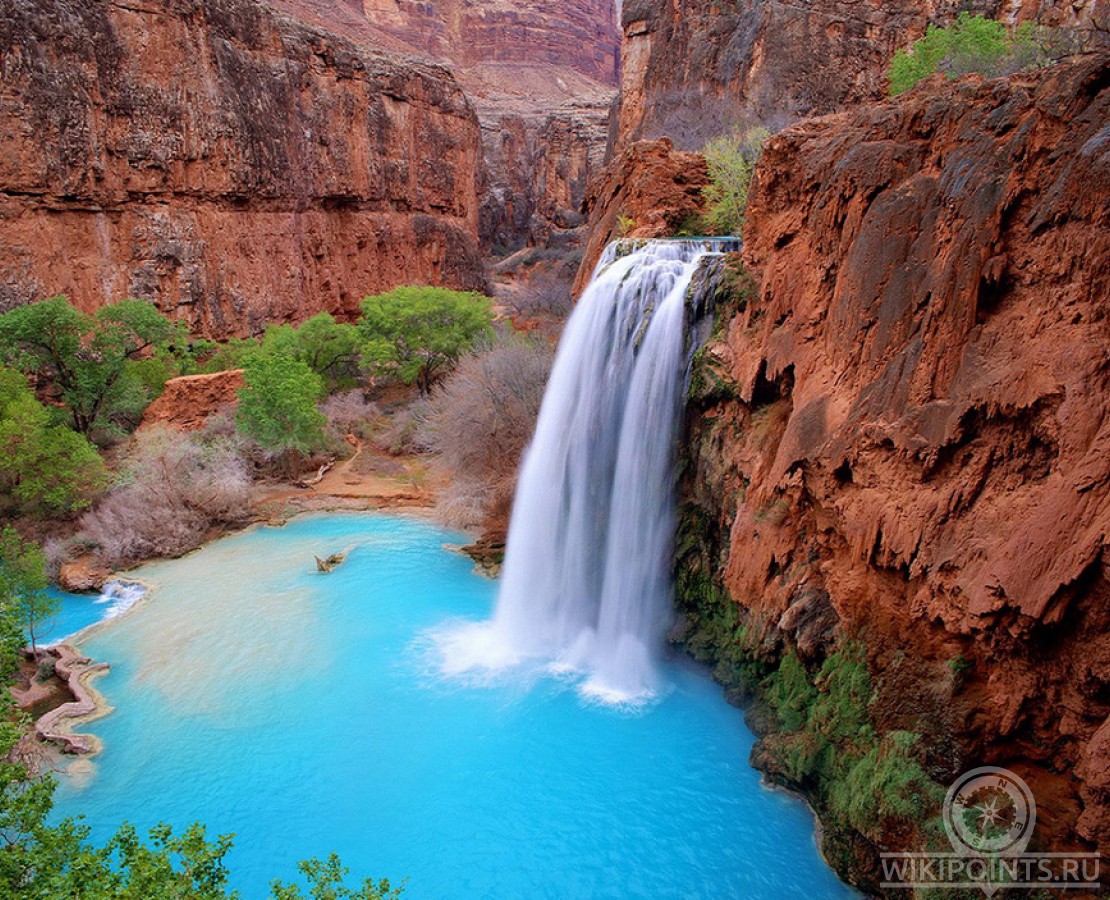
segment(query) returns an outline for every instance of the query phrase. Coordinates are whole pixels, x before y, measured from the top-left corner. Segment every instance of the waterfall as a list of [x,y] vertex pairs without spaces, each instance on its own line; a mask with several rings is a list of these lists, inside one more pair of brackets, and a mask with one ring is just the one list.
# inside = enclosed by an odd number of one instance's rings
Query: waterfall
[[686,295],[700,260],[723,246],[701,239],[610,244],[565,328],[531,445],[525,455],[511,518],[502,582],[493,620],[481,638],[469,635],[463,663],[455,653],[455,668],[468,669],[479,664],[515,664],[530,658],[548,661],[558,669],[584,674],[583,692],[611,701],[638,700],[656,691],[655,661],[672,616],[671,579],[675,507],[675,451],[690,353],[686,333]]

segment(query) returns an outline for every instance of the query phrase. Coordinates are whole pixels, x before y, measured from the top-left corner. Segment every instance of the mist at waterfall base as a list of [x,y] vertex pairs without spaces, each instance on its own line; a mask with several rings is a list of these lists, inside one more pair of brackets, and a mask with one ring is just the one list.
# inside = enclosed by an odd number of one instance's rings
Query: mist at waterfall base
[[[443,676],[426,634],[445,619],[489,617],[497,584],[474,573],[471,560],[442,546],[465,538],[417,520],[376,514],[306,516],[280,528],[257,528],[232,536],[181,559],[146,565],[134,575],[152,587],[148,600],[83,641],[83,652],[113,667],[96,685],[116,711],[83,729],[105,741],[92,772],[61,780],[56,815],[83,814],[100,842],[126,820],[145,830],[157,823],[206,823],[209,834],[236,833],[228,863],[244,900],[264,900],[271,878],[296,879],[296,860],[338,852],[354,875],[408,879],[405,897],[414,900],[495,898],[849,897],[818,855],[811,813],[795,797],[763,788],[747,761],[753,740],[741,716],[699,668],[677,660],[663,663],[658,676],[672,686],[663,697],[638,712],[584,702],[572,682],[551,678],[476,687]],[[348,561],[329,575],[317,574],[312,556],[352,547]]]
[[449,625],[437,633],[445,672],[482,680],[531,667],[561,675],[579,674],[581,693],[603,702],[636,704],[655,697],[662,687],[656,660],[672,615],[671,564],[675,523],[674,470],[675,447],[690,353],[686,331],[686,294],[701,259],[723,246],[720,241],[695,239],[613,243],[607,250],[563,331],[534,436],[523,464],[513,508],[496,612],[490,622]]

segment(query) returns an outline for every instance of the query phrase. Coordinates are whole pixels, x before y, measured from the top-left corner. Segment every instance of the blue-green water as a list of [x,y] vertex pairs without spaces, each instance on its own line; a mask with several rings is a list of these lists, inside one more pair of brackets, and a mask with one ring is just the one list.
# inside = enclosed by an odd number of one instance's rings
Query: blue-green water
[[127,611],[144,593],[138,584],[116,582],[105,586],[105,592],[97,594],[78,594],[65,592],[52,587],[46,592],[59,600],[59,605],[55,614],[40,622],[36,630],[36,639],[44,645],[60,644],[89,626],[108,620]]
[[[757,898],[849,896],[815,850],[813,818],[799,800],[763,788],[747,761],[753,739],[742,718],[701,671],[678,660],[665,667],[669,689],[657,703],[635,712],[585,704],[571,684],[548,676],[471,686],[440,677],[427,633],[451,618],[482,619],[489,615],[496,584],[473,574],[469,560],[442,547],[462,537],[415,520],[379,515],[304,517],[281,529],[261,528],[228,538],[183,559],[153,564],[137,573],[155,588],[150,601],[82,644],[89,655],[112,662],[112,672],[97,684],[117,711],[89,728],[106,742],[91,777],[62,781],[59,813],[84,813],[100,839],[126,819],[138,824],[206,822],[211,833],[236,832],[236,845],[229,861],[245,900],[266,897],[270,878],[292,878],[296,860],[337,851],[356,873],[407,880],[410,898]],[[312,556],[352,547],[348,562],[328,576],[315,573]]]

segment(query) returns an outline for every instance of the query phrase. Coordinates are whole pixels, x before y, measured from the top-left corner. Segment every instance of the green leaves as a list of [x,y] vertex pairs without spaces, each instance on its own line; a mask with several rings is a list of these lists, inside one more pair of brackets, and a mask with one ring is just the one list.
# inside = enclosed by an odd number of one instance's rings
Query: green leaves
[[267,329],[262,344],[264,351],[282,354],[298,359],[306,364],[326,381],[330,390],[336,390],[357,384],[362,340],[356,326],[337,323],[328,312],[315,315],[297,327],[289,325],[271,326]]
[[443,370],[472,348],[480,338],[492,335],[492,312],[489,298],[474,292],[457,292],[443,288],[410,286],[397,288],[387,293],[365,298],[358,327],[363,337],[363,361],[374,374],[397,378],[407,384],[416,383],[425,394]]
[[953,24],[942,29],[930,24],[924,37],[914,42],[909,51],[900,50],[895,53],[888,69],[891,96],[897,96],[933,74],[943,72],[950,77],[976,72],[989,76],[999,75],[1047,62],[1046,50],[1038,44],[1039,37],[1031,26],[1025,25],[1012,32],[1001,22],[961,12]]
[[100,309],[94,317],[74,309],[64,297],[57,297],[17,308],[0,315],[0,361],[50,382],[59,390],[59,398],[69,410],[74,428],[82,434],[109,424],[116,408],[142,406],[152,398],[148,391],[136,401],[133,393],[142,381],[123,377],[139,358],[184,337],[182,325],[168,321],[151,303],[138,300],[124,300]]
[[757,128],[743,133],[737,132],[711,140],[703,150],[710,182],[701,192],[707,204],[705,224],[710,232],[716,234],[739,234],[743,224],[752,177],[764,144],[769,136],[767,129]]
[[[45,592],[48,585],[44,554],[36,544],[24,542],[13,526],[7,524],[0,532],[0,615],[16,626],[0,633],[1,651],[5,659],[0,661],[0,671],[14,670],[10,642],[20,627],[26,629],[31,639],[31,647],[35,650],[37,630],[45,620],[56,614],[61,601]],[[15,646],[16,653],[22,645],[22,634]]]
[[267,450],[307,452],[322,444],[325,418],[318,410],[317,403],[323,394],[323,380],[303,361],[287,354],[262,350],[250,356],[245,363],[245,387],[239,393],[238,426]]
[[[314,859],[300,862],[297,867],[309,884],[308,900],[396,900],[403,894],[403,886],[394,888],[386,878],[376,881],[367,878],[359,888],[350,888],[343,885],[349,870],[341,862],[337,855],[332,854],[325,860]],[[275,881],[272,886],[272,900],[305,900],[305,896],[297,886]]]
[[52,424],[50,413],[36,398],[20,373],[0,367],[0,495],[7,494],[20,510],[33,513],[68,514],[87,507],[91,498],[106,485],[107,478],[103,462],[93,446],[82,436],[61,425]]

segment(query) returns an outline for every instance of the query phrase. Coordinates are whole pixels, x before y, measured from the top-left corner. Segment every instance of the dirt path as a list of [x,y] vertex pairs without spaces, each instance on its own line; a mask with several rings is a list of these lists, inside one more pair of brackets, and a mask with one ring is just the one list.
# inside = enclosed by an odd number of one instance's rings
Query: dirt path
[[288,512],[330,509],[430,508],[434,505],[435,495],[424,461],[416,457],[396,457],[384,454],[362,440],[356,442],[354,456],[327,472],[319,482],[306,487],[293,487],[287,484],[268,485],[258,490],[254,505],[263,516]]

